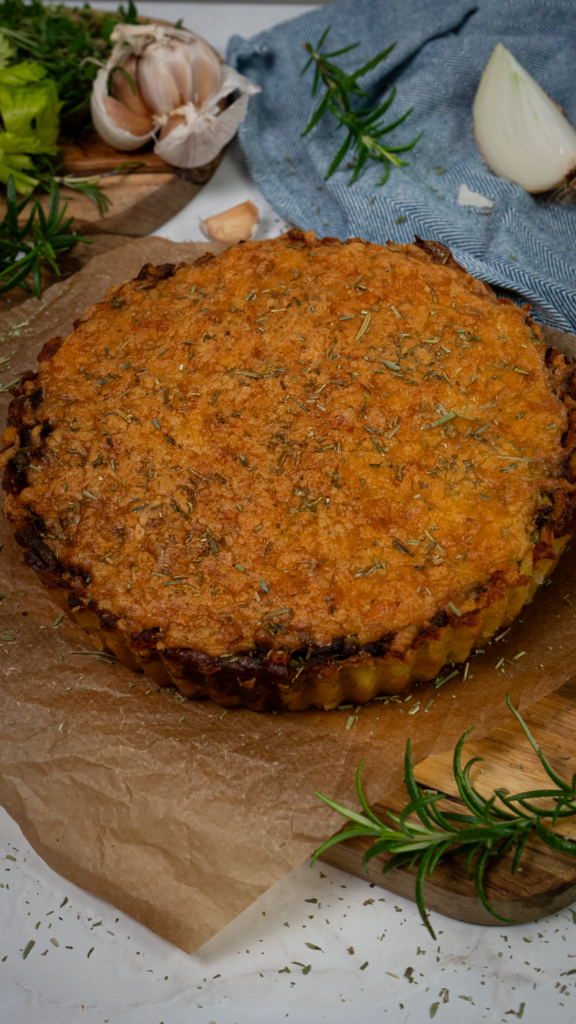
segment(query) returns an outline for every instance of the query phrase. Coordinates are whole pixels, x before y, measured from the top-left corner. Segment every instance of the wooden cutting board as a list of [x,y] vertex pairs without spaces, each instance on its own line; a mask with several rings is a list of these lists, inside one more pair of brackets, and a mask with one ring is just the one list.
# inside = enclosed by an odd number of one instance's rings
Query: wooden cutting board
[[[211,177],[221,162],[223,151],[210,163],[201,167],[183,170],[172,167],[154,153],[150,145],[139,151],[122,153],[105,144],[94,132],[84,140],[62,145],[63,164],[62,173],[79,177],[102,175],[98,185],[112,204],[107,213],[101,218],[92,201],[70,189],[62,188],[62,197],[69,201],[69,212],[75,215],[75,231],[84,234],[114,234],[131,237],[145,237],[166,223],[188,204]],[[124,173],[113,173],[124,164],[128,164]]]
[[[62,200],[68,203],[67,215],[74,215],[74,230],[81,235],[114,235],[123,236],[119,244],[124,244],[126,238],[144,237],[154,232],[178,213],[193,199],[216,170],[223,156],[223,151],[210,163],[201,167],[182,170],[170,166],[148,148],[130,153],[122,153],[105,144],[94,133],[85,140],[62,145],[63,165],[60,174],[78,177],[101,176],[97,184],[110,203],[108,210],[102,218],[94,202],[79,192],[61,185],[60,192]],[[38,197],[46,210],[51,199],[47,194]],[[4,214],[6,207],[5,198],[0,197],[0,219]],[[26,208],[21,217],[22,222],[30,211]]]
[[[576,900],[576,858],[556,853],[536,837],[528,842],[516,875],[510,873],[513,851],[506,854],[490,867],[485,877],[485,893],[498,914],[519,922],[533,921],[561,910]],[[549,782],[541,764],[512,714],[493,736],[467,743],[464,748],[463,764],[472,757],[481,756],[485,761],[472,766],[471,779],[481,794],[487,798],[495,788],[506,787],[512,794],[546,786]],[[548,761],[560,777],[569,780],[576,771],[576,677],[561,688],[533,705],[522,715]],[[502,926],[502,922],[488,914],[476,896],[473,881],[466,876],[464,855],[442,861],[424,887],[426,907],[450,917],[479,924]],[[452,752],[427,758],[415,768],[415,780],[422,786],[446,794],[440,808],[469,813],[459,796],[452,772]],[[395,869],[382,878],[381,869],[389,854],[369,860],[367,880],[405,898],[414,899],[415,870]],[[333,846],[319,859],[364,878],[361,860],[370,840],[355,839]],[[376,815],[386,821],[387,811],[398,813],[409,801],[404,784],[388,798],[372,806]],[[576,818],[565,820],[557,830],[563,837],[576,840]]]

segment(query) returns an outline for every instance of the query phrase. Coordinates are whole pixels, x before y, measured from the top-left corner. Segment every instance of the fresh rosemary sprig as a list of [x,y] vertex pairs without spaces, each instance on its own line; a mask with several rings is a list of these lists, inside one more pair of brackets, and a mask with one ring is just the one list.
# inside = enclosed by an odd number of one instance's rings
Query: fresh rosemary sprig
[[105,216],[113,202],[98,186],[102,178],[118,173],[122,173],[120,169],[102,174],[83,176],[78,176],[62,173],[62,157],[59,152],[54,158],[43,154],[35,158],[34,172],[37,183],[37,192],[51,193],[53,185],[62,186],[86,196],[95,204],[101,217]]
[[54,183],[76,192],[83,194],[95,204],[101,217],[105,216],[113,202],[98,186],[103,179],[115,176],[128,174],[143,166],[143,162],[138,160],[124,161],[118,164],[113,170],[86,176],[79,176],[62,173],[62,160],[60,155],[54,159],[44,156],[37,159],[34,171],[38,180],[38,186],[47,193],[51,192]]
[[[497,789],[489,799],[485,799],[470,782],[470,771],[473,764],[484,759],[479,757],[471,758],[463,769],[461,765],[462,747],[472,728],[461,737],[454,751],[453,772],[461,799],[472,813],[468,814],[440,810],[436,804],[444,798],[443,794],[419,788],[414,778],[410,739],[406,742],[405,763],[405,781],[410,800],[399,816],[387,811],[388,816],[399,827],[391,828],[371,811],[362,791],[360,777],[364,761],[360,764],[356,777],[356,787],[364,814],[352,811],[320,793],[315,794],[330,807],[350,820],[351,824],[321,845],[312,858],[312,863],[332,845],[353,837],[368,836],[374,840],[362,859],[364,871],[370,858],[386,852],[394,854],[382,869],[382,875],[399,866],[418,867],[415,883],[415,898],[422,920],[435,940],[435,935],[426,913],[424,902],[424,885],[442,857],[465,852],[468,878],[475,860],[474,879],[477,895],[488,912],[500,920],[510,923],[515,921],[500,916],[490,906],[484,890],[485,873],[491,859],[502,855],[511,848],[515,850],[511,870],[515,874],[528,839],[533,831],[553,850],[576,857],[576,843],[563,839],[552,831],[559,819],[576,815],[576,773],[568,785],[552,769],[520,715],[512,705],[509,692],[506,701],[540,760],[548,776],[557,788],[527,791],[512,796],[504,789]],[[553,806],[536,807],[531,801],[549,798]],[[420,822],[408,821],[410,814],[416,814]],[[544,823],[549,818],[551,828]]]
[[[61,206],[58,185],[52,181],[50,204],[47,215],[36,197],[27,196],[18,203],[14,179],[10,174],[7,187],[7,211],[0,225],[0,294],[20,285],[25,291],[35,294],[39,299],[41,290],[41,264],[44,259],[56,274],[60,274],[56,261],[59,254],[71,248],[79,241],[91,241],[69,230],[74,217],[63,220],[68,204]],[[25,225],[19,226],[17,219],[30,201],[32,207]],[[32,274],[32,287],[26,279]]]
[[111,205],[113,205],[112,201],[98,186],[103,176],[105,176],[101,174],[83,177],[79,177],[72,175],[55,175],[50,181],[50,187],[53,182],[62,185],[89,198],[97,207],[100,217],[104,217],[108,212]]
[[326,93],[302,134],[307,135],[317,124],[326,111],[330,111],[339,121],[338,129],[346,127],[347,136],[329,167],[324,179],[329,179],[337,169],[351,146],[357,151],[355,170],[348,184],[352,185],[357,179],[368,158],[383,162],[385,172],[377,184],[382,186],[388,178],[391,164],[404,167],[408,163],[400,159],[396,154],[412,149],[423,135],[422,131],[412,142],[399,146],[385,146],[380,141],[381,137],[392,131],[406,120],[413,108],[386,126],[381,119],[395,99],[397,89],[393,87],[386,101],[360,110],[352,110],[351,97],[370,98],[370,94],[359,87],[358,80],[384,60],[396,46],[395,42],[350,75],[332,63],[333,58],[357,48],[359,42],[328,53],[322,53],[321,48],[330,30],[328,26],[315,49],[310,43],[302,45],[311,56],[300,74],[305,73],[313,62],[316,66],[311,96],[315,96],[321,80],[326,87]]

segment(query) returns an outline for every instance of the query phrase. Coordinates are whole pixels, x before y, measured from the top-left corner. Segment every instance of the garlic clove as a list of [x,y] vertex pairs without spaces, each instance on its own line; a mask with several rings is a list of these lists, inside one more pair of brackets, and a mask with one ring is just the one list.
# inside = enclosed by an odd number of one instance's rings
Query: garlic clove
[[483,73],[473,105],[474,131],[479,150],[485,161],[496,174],[524,187],[529,192],[547,191],[563,184],[566,176],[576,167],[576,132],[557,105],[504,46],[498,42]]
[[198,109],[214,94],[219,91],[222,81],[222,62],[214,50],[200,38],[196,38],[187,48],[193,72],[193,85],[190,99]]
[[139,60],[139,83],[144,101],[151,112],[157,115],[168,115],[178,107],[190,101],[192,97],[192,67],[186,47],[176,40],[170,40],[165,44],[153,43],[148,46]]
[[120,66],[131,77],[135,91],[126,77],[121,71],[114,71],[112,78],[112,96],[136,115],[148,117],[149,112],[142,98],[138,85],[138,60],[132,53]]
[[233,244],[253,238],[258,227],[259,219],[259,212],[257,206],[248,200],[241,204],[208,218],[204,221],[200,220],[200,225],[203,232],[209,239]]
[[153,125],[149,114],[139,115],[130,110],[122,103],[110,96],[107,96],[105,102],[106,111],[118,127],[125,130],[134,136],[138,137],[146,134],[152,130]]
[[122,103],[107,95],[107,88],[109,68],[101,68],[98,72],[94,82],[91,97],[91,113],[94,126],[99,136],[108,144],[121,151],[130,151],[141,147],[152,137],[152,126],[150,118],[142,118],[130,111]]

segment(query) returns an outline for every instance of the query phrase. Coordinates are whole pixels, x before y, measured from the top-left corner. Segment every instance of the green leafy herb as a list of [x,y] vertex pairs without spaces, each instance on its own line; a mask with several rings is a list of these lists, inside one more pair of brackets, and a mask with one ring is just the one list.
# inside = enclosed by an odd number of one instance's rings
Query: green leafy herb
[[351,97],[370,98],[370,94],[359,86],[358,80],[382,62],[396,46],[395,42],[352,73],[347,73],[333,63],[331,59],[354,49],[361,43],[352,44],[328,53],[322,53],[321,48],[330,30],[328,26],[315,49],[309,42],[303,46],[311,56],[300,74],[305,73],[313,62],[316,66],[311,96],[315,96],[320,82],[326,87],[326,93],[302,134],[306,135],[317,125],[324,113],[331,112],[339,122],[339,127],[347,128],[347,135],[326,173],[325,180],[331,177],[340,165],[351,146],[357,153],[355,169],[349,182],[351,186],[357,179],[368,158],[381,162],[384,166],[384,173],[378,184],[383,184],[389,176],[390,165],[405,166],[407,162],[400,159],[396,154],[412,149],[422,136],[422,132],[408,144],[397,146],[384,146],[380,139],[403,123],[412,112],[412,108],[387,126],[381,119],[396,98],[396,88],[392,88],[386,100],[363,109],[352,110]]
[[99,64],[105,60],[109,47],[110,33],[118,22],[133,24],[137,22],[137,11],[133,1],[129,0],[127,8],[120,6],[116,12],[105,12],[92,9],[87,4],[82,7],[66,7],[62,5],[43,4],[38,0],[27,3],[22,0],[3,0],[0,4],[0,30],[13,46],[16,60],[37,61],[49,77],[54,80],[62,106],[61,115],[66,134],[70,137],[81,135],[91,126],[90,109],[90,94]]
[[[509,795],[505,789],[497,789],[489,799],[485,799],[471,783],[470,774],[472,765],[484,758],[472,757],[462,769],[461,758],[463,744],[473,729],[469,729],[460,739],[454,751],[453,772],[461,798],[471,814],[440,810],[437,804],[444,798],[443,794],[419,788],[414,778],[410,739],[406,742],[405,763],[405,780],[410,800],[399,816],[388,812],[388,816],[399,827],[391,828],[370,810],[361,787],[360,778],[364,761],[360,764],[356,777],[357,792],[364,814],[352,811],[320,793],[315,794],[334,810],[350,820],[350,824],[319,847],[312,859],[312,864],[329,847],[352,837],[369,836],[374,841],[363,857],[364,872],[370,858],[383,853],[394,854],[381,870],[383,874],[403,865],[416,868],[415,897],[422,920],[435,940],[435,935],[426,913],[424,902],[424,885],[443,856],[467,853],[467,873],[470,878],[473,861],[476,893],[486,910],[499,920],[514,923],[496,913],[489,904],[484,889],[484,876],[491,859],[514,849],[511,873],[515,873],[527,842],[533,832],[554,851],[576,857],[576,843],[563,839],[552,830],[560,819],[576,815],[576,773],[567,784],[552,769],[520,715],[512,705],[509,693],[506,699],[508,707],[517,719],[555,788],[535,790]],[[544,798],[553,802],[547,807],[535,806],[533,802]],[[411,814],[416,814],[418,822],[407,820]]]
[[[2,123],[0,134],[0,181],[6,185],[9,177],[13,176],[17,191],[28,195],[38,183],[38,179],[25,173],[34,169],[33,155],[57,153],[56,139],[58,135],[60,104],[54,81],[46,77],[46,71],[39,63],[24,63],[0,68],[0,112]],[[2,54],[2,59],[6,59],[6,50]]]
[[[7,188],[7,209],[5,217],[0,223],[0,294],[19,285],[26,291],[40,297],[42,260],[46,261],[56,274],[60,273],[56,262],[58,254],[70,249],[78,241],[90,242],[69,229],[74,217],[63,219],[68,205],[60,206],[59,190],[56,182],[52,184],[50,204],[47,215],[37,198],[26,197],[18,203],[14,177],[10,175]],[[21,227],[18,223],[18,217],[31,201],[32,207],[27,220]],[[26,279],[32,274],[32,286]]]

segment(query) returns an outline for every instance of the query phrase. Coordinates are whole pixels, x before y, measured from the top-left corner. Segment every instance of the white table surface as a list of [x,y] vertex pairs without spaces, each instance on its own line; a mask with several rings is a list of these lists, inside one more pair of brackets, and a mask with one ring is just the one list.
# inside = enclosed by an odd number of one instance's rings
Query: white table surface
[[[473,926],[432,914],[438,941],[434,943],[421,923],[414,904],[328,866],[303,864],[266,893],[236,920],[193,954],[188,956],[111,906],[56,875],[29,847],[14,821],[0,808],[0,1024],[277,1024],[288,1019],[298,1024],[403,1024],[436,1019],[436,1024],[482,1021],[575,1022],[576,1004],[572,971],[576,969],[576,911],[568,910],[530,925]],[[216,174],[196,198],[158,233],[175,240],[201,240],[199,219],[251,198],[262,213],[258,238],[279,234],[285,227],[250,179],[237,146],[231,146]],[[230,33],[249,35],[310,8],[304,5],[215,3],[142,3],[138,10],[175,20],[181,17],[223,52]],[[25,960],[22,953],[31,939],[36,943]],[[97,6],[115,8],[116,3],[99,0]],[[412,982],[404,973],[413,967]]]

